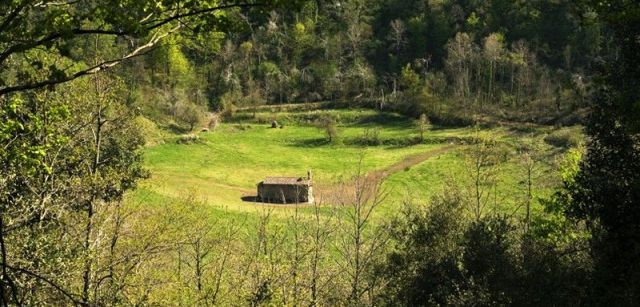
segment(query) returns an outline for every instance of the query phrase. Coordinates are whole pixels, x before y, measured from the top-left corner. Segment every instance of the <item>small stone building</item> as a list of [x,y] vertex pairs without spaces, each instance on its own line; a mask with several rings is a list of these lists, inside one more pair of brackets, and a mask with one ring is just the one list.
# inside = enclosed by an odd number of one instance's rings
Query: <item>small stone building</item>
[[257,185],[258,193],[257,191],[258,200],[262,202],[271,203],[280,203],[284,204],[291,203],[311,203],[314,201],[312,180],[310,171],[306,178],[302,177],[268,177]]

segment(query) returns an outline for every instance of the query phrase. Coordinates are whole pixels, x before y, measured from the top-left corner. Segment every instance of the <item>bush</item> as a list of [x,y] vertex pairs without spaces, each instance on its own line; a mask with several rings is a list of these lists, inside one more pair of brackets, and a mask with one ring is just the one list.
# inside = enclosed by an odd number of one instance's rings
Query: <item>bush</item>
[[338,136],[337,124],[334,118],[328,115],[326,115],[319,118],[315,121],[317,127],[325,132],[328,142],[332,142],[336,140]]
[[153,145],[160,144],[164,143],[164,135],[162,130],[158,127],[156,123],[149,119],[143,116],[139,116],[135,118],[135,122],[142,132],[144,137],[146,145]]
[[424,141],[424,134],[430,124],[427,117],[425,113],[422,113],[419,118],[416,122],[416,129],[419,134],[420,142]]
[[552,132],[545,137],[544,140],[547,144],[557,147],[566,149],[576,147],[580,145],[583,141],[583,137],[582,133],[580,129],[572,128],[562,128]]
[[233,117],[236,111],[235,103],[238,103],[242,98],[242,94],[237,91],[230,91],[223,94],[220,100],[222,115],[226,117]]
[[363,145],[372,146],[377,146],[382,145],[383,142],[380,137],[380,130],[377,128],[370,129],[369,128],[365,129],[363,134],[360,138],[359,143]]
[[202,107],[187,102],[183,102],[177,106],[176,118],[181,122],[189,126],[189,131],[193,131],[194,127],[204,121],[205,113]]

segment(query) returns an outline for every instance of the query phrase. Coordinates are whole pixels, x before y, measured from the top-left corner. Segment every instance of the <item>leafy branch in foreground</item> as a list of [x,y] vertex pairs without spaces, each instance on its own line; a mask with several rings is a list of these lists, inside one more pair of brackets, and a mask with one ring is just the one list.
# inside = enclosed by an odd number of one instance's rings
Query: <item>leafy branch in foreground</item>
[[[0,97],[10,93],[51,86],[66,82],[110,68],[130,58],[144,54],[160,43],[164,38],[180,29],[185,28],[195,31],[215,29],[223,32],[231,27],[227,11],[272,8],[285,2],[274,0],[252,1],[182,1],[178,0],[164,1],[126,1],[104,0],[88,2],[82,1],[66,1],[62,2],[24,0],[4,2],[0,5],[0,25],[0,70],[7,71],[23,60],[28,63],[29,68],[40,73],[25,75],[22,70],[12,73],[0,73]],[[117,55],[93,65],[86,64],[66,66],[56,65],[62,60],[81,62],[72,47],[73,41],[87,36],[99,36],[128,42],[128,47]],[[44,51],[51,57],[54,64],[46,65],[41,61],[31,59],[35,51]]]

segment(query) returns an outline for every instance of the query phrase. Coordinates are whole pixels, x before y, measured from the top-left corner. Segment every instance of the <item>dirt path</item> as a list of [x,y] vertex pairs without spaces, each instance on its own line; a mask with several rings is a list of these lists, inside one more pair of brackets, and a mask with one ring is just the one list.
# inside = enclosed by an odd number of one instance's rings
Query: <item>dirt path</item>
[[409,156],[385,168],[371,172],[367,175],[367,179],[376,180],[381,180],[393,174],[419,164],[433,157],[437,156],[446,152],[454,148],[457,145],[446,145],[446,146],[433,150]]
[[[364,182],[370,187],[374,187],[383,180],[393,174],[417,165],[431,158],[438,156],[451,150],[458,145],[447,145],[437,149],[408,156],[401,160],[391,165],[381,169],[375,170],[366,174]],[[340,199],[344,199],[345,194],[353,193],[354,187],[348,183],[336,183],[332,184],[324,185],[319,184],[314,186],[314,193],[318,201],[322,202],[323,199],[329,202],[335,201]]]

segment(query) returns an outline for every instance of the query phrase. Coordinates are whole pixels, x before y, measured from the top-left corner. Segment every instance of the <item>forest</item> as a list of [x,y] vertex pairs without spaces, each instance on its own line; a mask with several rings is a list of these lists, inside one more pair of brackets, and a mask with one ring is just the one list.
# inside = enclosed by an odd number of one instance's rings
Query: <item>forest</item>
[[[623,0],[0,0],[0,306],[441,306],[640,306],[640,1]],[[268,176],[307,174],[317,196],[311,204],[274,205],[257,202],[254,184]]]

